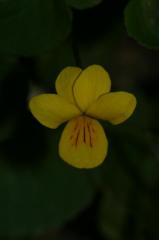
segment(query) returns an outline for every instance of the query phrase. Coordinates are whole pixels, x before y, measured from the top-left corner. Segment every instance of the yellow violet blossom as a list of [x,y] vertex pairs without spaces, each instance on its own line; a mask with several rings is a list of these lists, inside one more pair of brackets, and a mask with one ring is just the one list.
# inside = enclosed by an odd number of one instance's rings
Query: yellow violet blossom
[[57,78],[55,85],[57,94],[42,94],[32,97],[29,103],[30,110],[36,119],[44,126],[54,129],[64,122],[69,121],[65,127],[61,136],[59,147],[59,154],[62,159],[72,166],[79,168],[93,168],[101,164],[104,160],[107,154],[108,146],[108,142],[103,128],[96,119],[106,120],[114,124],[120,124],[130,117],[136,106],[136,100],[135,96],[129,93],[120,91],[121,92],[114,92],[110,93],[111,81],[108,74],[104,69],[104,68],[98,65],[92,65],[83,70],[77,67],[67,67],[62,70]]

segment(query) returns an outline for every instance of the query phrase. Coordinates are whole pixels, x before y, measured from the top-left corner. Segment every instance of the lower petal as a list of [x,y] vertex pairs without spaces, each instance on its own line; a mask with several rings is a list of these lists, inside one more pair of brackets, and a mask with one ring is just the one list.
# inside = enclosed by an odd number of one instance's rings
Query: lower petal
[[93,168],[101,164],[104,160],[107,154],[108,144],[108,142],[106,136],[102,127],[98,121],[85,116],[80,116],[69,121],[66,126],[62,134],[59,145],[59,153],[62,159],[72,166],[79,168]]

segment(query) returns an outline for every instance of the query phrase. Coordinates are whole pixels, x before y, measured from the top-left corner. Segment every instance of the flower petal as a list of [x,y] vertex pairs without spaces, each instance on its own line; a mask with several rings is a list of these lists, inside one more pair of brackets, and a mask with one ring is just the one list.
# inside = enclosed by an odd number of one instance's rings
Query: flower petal
[[61,124],[66,121],[76,116],[80,115],[80,112],[78,108],[72,104],[68,102],[63,98],[55,94],[42,94],[32,98],[29,103],[29,106],[30,110],[35,118],[43,125],[50,128],[56,128]]
[[134,95],[126,92],[116,92],[112,93],[106,94],[102,96],[95,102],[91,105],[87,111],[87,114],[90,116],[104,120],[108,120],[109,121],[113,124],[118,124],[123,122],[130,117],[134,110],[136,106],[136,99]]
[[92,119],[85,116],[81,116],[71,120],[68,122],[63,132],[60,140],[59,149],[59,153],[62,159],[72,166],[79,168],[93,168],[101,164],[104,160],[107,154],[108,144],[108,142],[103,129],[102,127],[97,120]]
[[73,91],[77,104],[81,110],[85,112],[86,110],[90,105],[93,102],[101,95],[110,91],[111,83],[108,73],[104,70],[104,68],[98,65],[93,65],[88,67],[79,75],[79,76],[75,82],[73,87]]
[[74,98],[72,88],[73,84],[75,80],[79,75],[81,71],[81,69],[77,67],[67,67],[63,69],[58,76],[55,83],[56,90],[59,95],[66,98],[69,102],[74,103]]

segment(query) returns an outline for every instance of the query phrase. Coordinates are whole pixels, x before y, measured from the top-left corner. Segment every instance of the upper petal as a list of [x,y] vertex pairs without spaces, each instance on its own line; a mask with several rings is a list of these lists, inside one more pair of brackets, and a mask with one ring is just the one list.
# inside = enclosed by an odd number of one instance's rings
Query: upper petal
[[75,80],[79,75],[81,71],[81,69],[77,67],[67,67],[63,69],[58,76],[55,83],[56,90],[59,95],[67,99],[69,102],[74,103],[74,98],[72,88],[73,84]]
[[78,108],[74,105],[68,102],[63,98],[55,94],[42,94],[31,98],[29,105],[30,110],[35,118],[43,125],[50,128],[56,128],[61,124],[66,121],[76,116],[80,115],[80,112]]
[[93,65],[88,67],[79,75],[79,76],[75,82],[73,87],[73,91],[75,99],[77,103],[77,104],[82,111],[85,112],[86,110],[90,105],[93,102],[101,95],[110,91],[111,83],[108,73],[104,70],[104,68],[98,65]]
[[93,117],[98,118],[109,121],[113,124],[118,124],[123,122],[130,117],[134,110],[136,106],[136,99],[134,95],[126,92],[116,92],[112,93],[106,94],[102,96],[95,102],[91,105],[87,111],[87,114]]
[[103,129],[102,127],[97,120],[92,119],[85,116],[83,116],[75,118],[68,122],[63,132],[60,140],[59,149],[59,153],[62,159],[72,166],[79,168],[93,168],[101,164],[104,160],[107,154],[108,144],[108,142]]

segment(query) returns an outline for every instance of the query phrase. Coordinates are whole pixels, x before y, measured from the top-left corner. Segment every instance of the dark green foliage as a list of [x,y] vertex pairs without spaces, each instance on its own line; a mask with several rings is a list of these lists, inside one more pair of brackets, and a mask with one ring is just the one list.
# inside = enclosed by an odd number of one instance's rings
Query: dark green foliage
[[[149,48],[159,49],[159,0],[153,0],[107,1],[95,0],[0,0],[0,194],[0,239],[13,239],[17,240],[28,239],[49,239],[60,240],[64,239],[119,240],[159,240],[158,221],[159,209],[158,205],[159,199],[159,120],[158,105],[159,73],[158,69],[159,59],[158,53],[139,46],[136,41]],[[108,156],[103,165],[96,169],[88,170],[78,170],[69,166],[58,157],[58,144],[64,125],[55,130],[46,129],[33,118],[28,109],[28,101],[32,95],[42,92],[55,92],[54,83],[59,72],[66,66],[74,66],[79,65],[85,67],[94,63],[103,65],[108,71],[112,80],[112,91],[129,91],[135,94],[137,98],[137,108],[132,118],[122,125],[113,126],[102,121],[109,143],[109,149]],[[82,236],[81,232],[82,223],[74,220],[80,215],[86,230]],[[76,226],[71,227],[66,225],[71,219]],[[88,208],[91,214],[87,215],[83,210]],[[136,40],[130,39],[128,35]],[[45,235],[48,232],[54,233]]]
[[[84,171],[79,171],[66,165],[58,156],[58,142],[61,129],[51,133],[47,136],[41,133],[40,126],[36,129],[30,125],[30,128],[27,134],[25,129],[22,135],[22,132],[17,133],[20,139],[12,138],[3,145],[3,150],[10,150],[5,155],[1,155],[0,184],[0,189],[1,195],[0,202],[1,208],[0,231],[1,235],[17,236],[38,234],[47,231],[48,229],[55,228],[60,226],[78,213],[80,209],[90,204],[93,194],[93,188],[89,180]],[[30,124],[26,120],[23,124],[23,128]],[[37,142],[40,137],[42,142]]]
[[139,42],[145,46],[146,46],[150,48],[154,48],[159,49],[159,1],[157,0],[131,0],[128,5],[125,12],[125,20],[128,33],[131,36]]
[[70,12],[63,0],[58,1],[58,0],[54,1],[50,0],[45,1],[41,0],[17,0],[13,1],[11,0],[0,2],[0,29],[1,33],[0,42],[0,53],[7,54],[12,54],[30,56],[40,55],[41,54],[49,51],[53,48],[58,46],[61,41],[66,38],[71,29],[71,19]]

